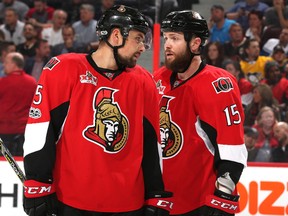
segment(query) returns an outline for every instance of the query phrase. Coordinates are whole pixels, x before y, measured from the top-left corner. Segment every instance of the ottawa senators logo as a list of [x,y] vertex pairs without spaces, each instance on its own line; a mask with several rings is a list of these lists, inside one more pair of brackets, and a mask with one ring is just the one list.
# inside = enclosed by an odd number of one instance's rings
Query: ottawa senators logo
[[98,89],[94,96],[93,105],[95,111],[94,120],[94,125],[89,126],[83,131],[83,135],[87,140],[96,144],[103,148],[105,152],[112,153],[116,153],[120,151],[125,145],[127,141],[129,124],[126,116],[122,113],[120,108],[117,102],[114,102],[114,93],[119,90],[108,88],[103,88]]
[[183,137],[182,132],[179,126],[172,121],[169,109],[168,108],[169,101],[174,99],[174,97],[163,96],[160,103],[160,133],[162,153],[163,159],[166,159],[171,158],[177,155],[180,151],[182,147],[183,143]]
[[228,92],[233,89],[233,87],[231,79],[228,77],[221,77],[216,80],[212,82],[212,84],[217,94],[218,94],[222,92]]

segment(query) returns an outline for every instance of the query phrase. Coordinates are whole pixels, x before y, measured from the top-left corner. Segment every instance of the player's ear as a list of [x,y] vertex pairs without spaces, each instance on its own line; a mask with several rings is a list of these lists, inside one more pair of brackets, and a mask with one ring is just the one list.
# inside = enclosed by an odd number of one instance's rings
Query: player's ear
[[193,37],[190,41],[189,46],[190,50],[192,53],[197,52],[201,44],[201,39],[198,37]]
[[123,38],[123,37],[119,28],[114,28],[111,32],[110,36],[109,40],[110,38],[110,42],[112,46],[118,46],[122,44]]

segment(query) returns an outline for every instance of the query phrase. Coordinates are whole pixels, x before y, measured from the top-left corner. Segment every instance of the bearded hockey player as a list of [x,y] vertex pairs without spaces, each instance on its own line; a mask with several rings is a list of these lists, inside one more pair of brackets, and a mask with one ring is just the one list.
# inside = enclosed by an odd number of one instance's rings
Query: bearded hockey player
[[170,215],[195,216],[233,216],[238,210],[238,196],[235,187],[247,162],[247,153],[243,138],[243,113],[240,95],[236,79],[229,73],[222,69],[205,64],[200,57],[201,49],[209,35],[207,24],[200,14],[194,11],[187,10],[185,11],[177,11],[169,13],[163,21],[161,27],[164,39],[165,61],[165,66],[159,69],[155,74],[155,78],[159,92],[162,97],[160,104],[160,122],[161,144],[163,151],[163,178],[166,189],[173,192],[172,200],[174,205]]

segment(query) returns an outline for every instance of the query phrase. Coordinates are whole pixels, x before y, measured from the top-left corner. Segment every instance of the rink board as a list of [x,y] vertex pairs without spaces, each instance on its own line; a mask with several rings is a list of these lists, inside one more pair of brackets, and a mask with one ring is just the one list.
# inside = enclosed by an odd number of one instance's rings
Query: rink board
[[[241,212],[236,216],[245,216],[249,215],[262,216],[271,215],[275,216],[280,215],[288,215],[288,164],[271,164],[251,163],[245,170],[238,185],[238,191],[241,197],[240,204]],[[23,211],[22,203],[23,191],[22,184],[13,171],[9,164],[2,158],[0,158],[0,215],[11,216],[27,216]],[[23,163],[20,157],[17,161],[20,167],[23,169]]]

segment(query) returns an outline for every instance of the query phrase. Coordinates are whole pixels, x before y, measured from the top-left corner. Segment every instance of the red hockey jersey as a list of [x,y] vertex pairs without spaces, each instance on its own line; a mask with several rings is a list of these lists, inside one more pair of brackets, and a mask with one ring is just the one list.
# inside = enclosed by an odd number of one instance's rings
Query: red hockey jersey
[[217,174],[216,165],[215,164],[221,160],[233,161],[245,165],[247,160],[247,153],[243,138],[243,113],[239,91],[236,79],[227,72],[222,69],[207,65],[201,64],[200,68],[194,75],[184,82],[180,82],[175,79],[175,75],[165,67],[159,69],[155,74],[155,79],[160,95],[162,96],[160,104],[160,122],[161,144],[163,151],[163,177],[165,186],[167,190],[171,191],[174,195],[172,200],[174,203],[171,215],[183,214],[198,208],[204,205],[206,196],[214,193]]
[[77,54],[65,54],[52,58],[44,67],[30,111],[29,118],[25,133],[24,156],[24,165],[27,178],[44,182],[52,178],[56,189],[58,199],[62,202],[75,208],[86,210],[102,212],[122,212],[135,210],[141,208],[144,204],[144,198],[145,192],[160,191],[164,189],[162,180],[157,141],[157,135],[159,131],[159,119],[158,96],[152,76],[145,70],[139,66],[121,71],[112,71],[99,68],[92,59],[91,55]]

